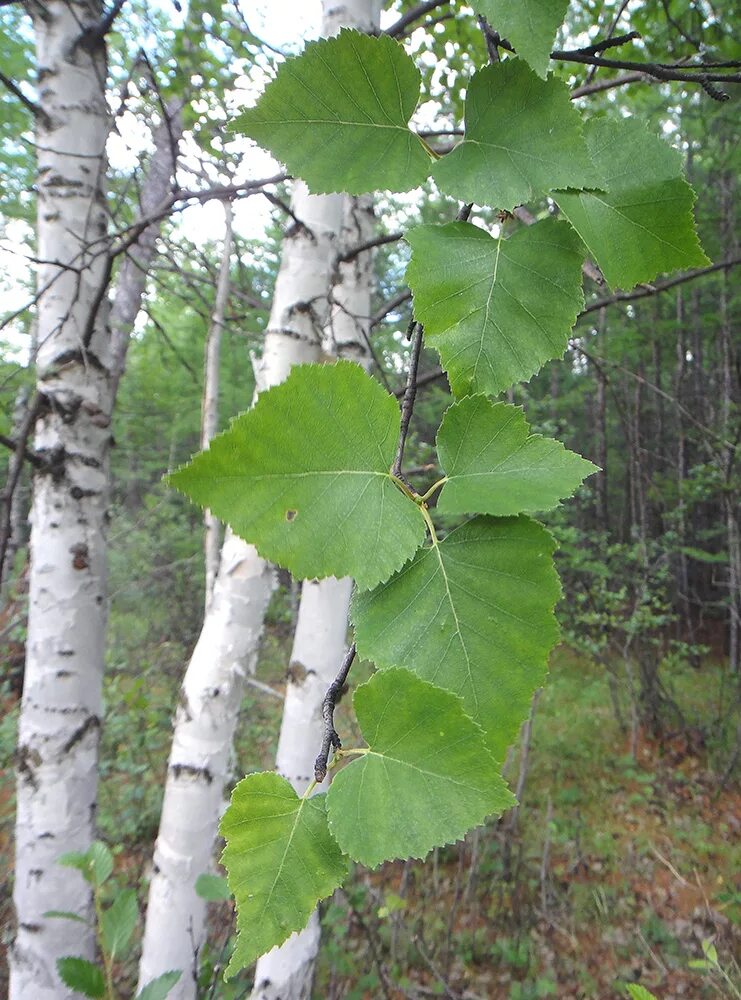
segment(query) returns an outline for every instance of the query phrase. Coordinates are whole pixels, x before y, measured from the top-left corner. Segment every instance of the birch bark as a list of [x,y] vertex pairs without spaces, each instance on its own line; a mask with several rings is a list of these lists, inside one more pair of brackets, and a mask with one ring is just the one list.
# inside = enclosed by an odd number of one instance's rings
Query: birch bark
[[18,929],[10,954],[10,997],[14,1000],[57,1000],[74,996],[58,979],[55,959],[70,954],[93,958],[95,938],[87,925],[42,916],[49,909],[70,910],[90,917],[91,896],[81,875],[56,865],[62,852],[87,849],[94,836],[106,600],[106,523],[112,375],[112,358],[107,305],[97,294],[104,280],[105,254],[89,249],[107,230],[104,184],[108,110],[105,98],[106,61],[104,40],[91,36],[81,44],[81,31],[97,22],[103,13],[101,0],[50,0],[44,5],[32,5],[39,74],[37,137],[38,173],[38,287],[45,290],[38,300],[37,388],[43,402],[35,433],[35,449],[50,460],[50,471],[35,475],[31,516],[30,581],[26,668],[18,737],[16,851],[14,898]]
[[[246,676],[254,670],[264,615],[273,586],[273,572],[252,547],[227,530],[212,600],[184,678],[176,719],[154,861],[140,967],[140,985],[173,968],[184,972],[170,996],[172,1000],[191,1000],[195,997],[198,957],[205,935],[205,903],[195,892],[196,877],[210,869],[228,769],[231,748]],[[327,318],[329,283],[336,259],[342,204],[340,195],[312,196],[297,182],[292,199],[292,212],[304,224],[294,226],[284,240],[282,256],[262,358],[255,365],[257,392],[283,381],[293,365],[319,360],[320,335]]]
[[[224,205],[225,221],[225,232],[213,314],[206,340],[204,367],[204,385],[201,428],[201,448],[205,449],[218,430],[219,374],[222,336],[230,289],[230,274],[231,266],[233,211],[231,203],[227,201]],[[205,609],[208,613],[219,563],[220,523],[210,510],[205,510],[204,515],[205,597]]]

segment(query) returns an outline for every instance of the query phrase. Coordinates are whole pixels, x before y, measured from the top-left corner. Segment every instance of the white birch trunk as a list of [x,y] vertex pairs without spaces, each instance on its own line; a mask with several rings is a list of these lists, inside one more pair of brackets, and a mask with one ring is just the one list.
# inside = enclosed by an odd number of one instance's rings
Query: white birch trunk
[[26,670],[18,739],[16,851],[14,899],[18,930],[10,954],[10,997],[14,1000],[66,1000],[74,995],[58,978],[55,960],[66,955],[95,956],[92,928],[69,920],[44,918],[45,911],[59,908],[91,917],[90,889],[79,873],[56,864],[62,852],[86,850],[94,838],[106,599],[106,517],[108,498],[112,359],[105,298],[97,303],[105,275],[105,253],[92,254],[87,247],[107,232],[104,186],[108,110],[105,98],[106,60],[103,40],[76,45],[82,30],[98,21],[103,11],[101,0],[52,0],[33,7],[39,74],[39,104],[45,114],[38,119],[38,286],[43,292],[38,303],[37,387],[45,403],[36,426],[35,449],[54,460],[54,472],[35,475],[31,517],[31,561]]
[[[198,953],[205,937],[205,903],[195,892],[195,879],[211,867],[233,737],[247,674],[254,670],[264,615],[273,585],[273,572],[252,547],[227,531],[212,601],[183,682],[167,776],[163,808],[155,851],[140,969],[140,985],[173,968],[184,971],[169,1000],[192,1000],[195,996]],[[254,365],[258,391],[283,381],[293,365],[319,360],[320,335],[327,318],[327,293],[335,264],[342,205],[341,195],[311,196],[299,182],[292,197],[292,210],[307,228],[295,226],[285,240],[262,359]]]
[[[221,342],[230,289],[233,211],[231,203],[226,200],[224,204],[225,220],[225,231],[212,320],[206,339],[204,367],[204,385],[201,430],[201,448],[206,449],[218,430],[218,418]],[[204,513],[205,600],[205,609],[208,613],[219,564],[220,522],[208,508]]]
[[[345,651],[352,583],[349,578],[304,582],[293,646],[275,769],[289,780],[300,796],[313,778],[313,763],[320,747],[322,732],[322,704],[328,687],[335,678]],[[350,261],[338,265],[332,296],[331,318],[324,335],[325,352],[352,359],[367,365],[373,262],[373,252],[367,250]],[[252,1000],[306,1000],[310,997],[315,962],[320,942],[319,918],[316,910],[305,929],[292,935],[284,945],[275,948],[258,960]],[[372,237],[374,229],[372,200],[367,197],[346,199],[340,245],[343,252],[364,243]]]

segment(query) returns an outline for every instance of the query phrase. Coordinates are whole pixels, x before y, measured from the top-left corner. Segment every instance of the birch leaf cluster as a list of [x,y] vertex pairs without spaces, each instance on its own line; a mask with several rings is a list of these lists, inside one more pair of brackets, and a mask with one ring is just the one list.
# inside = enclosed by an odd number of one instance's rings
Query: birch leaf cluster
[[[423,856],[514,804],[501,775],[501,763],[546,675],[548,656],[559,635],[553,610],[560,593],[550,533],[530,515],[553,508],[572,494],[596,467],[555,440],[531,434],[522,409],[491,399],[563,354],[583,302],[580,274],[590,256],[610,283],[627,289],[672,268],[704,263],[692,216],[693,197],[675,153],[637,121],[583,118],[562,83],[546,74],[548,54],[566,6],[561,0],[544,3],[481,0],[480,10],[508,34],[518,54],[474,73],[468,87],[464,140],[440,159],[409,126],[421,91],[418,67],[395,40],[349,31],[309,44],[302,55],[286,61],[256,103],[234,125],[267,148],[314,192],[409,191],[431,175],[445,194],[507,213],[526,200],[550,195],[558,215],[506,235],[463,222],[420,226],[405,235],[413,253],[407,276],[427,345],[437,350],[454,396],[436,437],[442,478],[424,493],[401,471],[398,444],[406,432],[396,400],[357,365],[303,366],[265,394],[203,453],[170,477],[173,485],[224,519],[264,556],[303,578],[350,575],[357,581],[351,612],[358,652],[376,664],[377,673],[355,692],[354,706],[366,746],[337,749],[329,769],[336,772],[326,796],[298,796],[277,774],[248,775],[235,789],[221,828],[227,844],[223,858],[238,908],[239,941],[228,972],[232,973],[303,926],[316,903],[342,882],[350,860],[374,867],[386,860]],[[437,519],[437,510],[461,522],[446,534]]]

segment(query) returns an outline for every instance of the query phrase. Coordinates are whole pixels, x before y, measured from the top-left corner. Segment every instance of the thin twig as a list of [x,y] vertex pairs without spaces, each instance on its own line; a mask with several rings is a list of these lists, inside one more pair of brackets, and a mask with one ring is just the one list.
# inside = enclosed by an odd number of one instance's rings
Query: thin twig
[[590,46],[582,47],[576,51],[586,55],[596,55],[608,49],[620,46],[641,37],[639,31],[632,31],[626,34],[618,36],[606,38],[601,41]]
[[[402,467],[403,455],[415,401],[418,381],[418,370],[423,334],[423,326],[412,319],[413,333],[409,370],[401,408],[401,419],[400,432],[395,459],[392,468],[392,475],[403,480]],[[473,206],[473,202],[462,206],[456,217],[456,221],[467,221]]]
[[644,285],[630,292],[619,291],[612,295],[595,301],[588,306],[579,314],[579,318],[607,306],[623,302],[628,302],[651,296],[672,288],[678,285],[718,270],[729,269],[741,262],[741,255],[708,266],[704,268],[696,269],[674,278],[652,285]]
[[51,129],[52,125],[52,120],[46,111],[39,105],[35,103],[23,93],[21,89],[8,77],[4,73],[0,72],[0,82],[21,101],[24,106],[36,117],[40,119],[47,130]]
[[9,547],[12,527],[12,507],[13,497],[20,478],[28,439],[34,427],[38,416],[41,410],[43,397],[37,392],[29,404],[26,414],[19,428],[13,453],[9,461],[6,484],[1,497],[3,506],[0,516],[0,582],[3,577],[3,570]]
[[408,374],[402,402],[400,432],[395,458],[392,467],[392,474],[398,478],[402,478],[402,462],[417,390],[417,376],[422,344],[423,326],[414,320],[413,325],[413,333]]
[[397,20],[395,23],[385,30],[384,34],[388,35],[392,37],[396,37],[404,32],[408,25],[421,18],[433,10],[451,1],[449,0],[427,0],[418,4]]
[[329,755],[332,750],[341,748],[341,741],[334,727],[334,711],[345,683],[356,654],[356,646],[354,642],[346,653],[337,676],[329,687],[325,696],[322,707],[322,715],[324,723],[324,732],[320,752],[315,761],[314,768],[315,780],[320,784],[326,776]]
[[643,72],[632,72],[613,78],[592,83],[590,82],[576,88],[570,94],[572,100],[585,96],[637,82],[653,82],[652,78],[648,77]]
[[338,258],[338,263],[346,263],[351,261],[365,251],[375,247],[391,243],[396,242],[403,237],[403,233],[397,232],[378,236],[364,242],[342,254]]
[[[44,468],[46,464],[43,459],[34,452],[27,449],[21,449],[22,455],[30,464],[39,469]],[[0,434],[0,444],[12,451],[18,451],[18,445],[15,440],[4,434]]]
[[590,66],[640,72],[663,81],[673,81],[701,85],[712,98],[719,101],[729,100],[729,95],[715,87],[713,83],[741,83],[741,74],[725,74],[714,72],[706,72],[707,68],[702,64],[686,69],[675,69],[659,63],[645,63],[628,60],[607,59],[578,50],[555,50],[550,53],[550,58],[559,61],[580,63]]

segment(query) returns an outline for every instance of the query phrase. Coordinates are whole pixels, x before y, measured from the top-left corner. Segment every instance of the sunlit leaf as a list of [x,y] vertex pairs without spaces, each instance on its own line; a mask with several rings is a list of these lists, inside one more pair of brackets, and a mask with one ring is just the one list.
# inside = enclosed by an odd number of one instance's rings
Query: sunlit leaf
[[437,505],[439,511],[452,514],[481,513],[499,516],[547,510],[557,505],[560,500],[571,495],[586,477],[597,470],[593,464],[567,449],[558,441],[529,433],[529,426],[520,407],[491,402],[486,396],[475,395],[453,404],[445,413],[437,438],[437,448],[441,466],[447,477]]
[[424,540],[424,525],[417,506],[397,488],[389,474],[399,434],[400,418],[398,402],[356,364],[341,361],[335,365],[307,365],[295,367],[285,382],[261,394],[253,409],[235,419],[229,429],[212,440],[210,447],[168,478],[171,484],[230,524],[237,534],[256,545],[261,555],[289,569],[298,578],[352,575],[361,589],[371,587],[402,566]]

